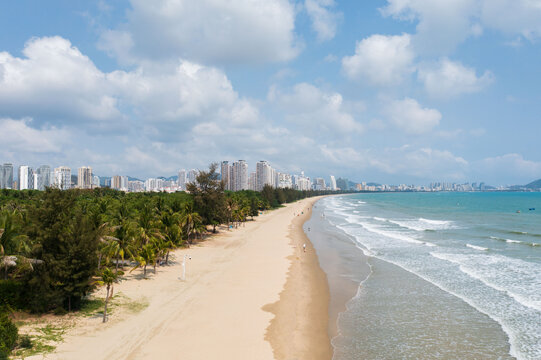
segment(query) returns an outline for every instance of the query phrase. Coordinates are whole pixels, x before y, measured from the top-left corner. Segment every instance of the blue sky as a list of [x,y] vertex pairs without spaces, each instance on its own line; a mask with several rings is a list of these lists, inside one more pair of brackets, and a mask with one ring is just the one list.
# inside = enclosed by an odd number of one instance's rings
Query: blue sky
[[41,164],[78,166],[91,165],[97,175],[123,174],[140,177],[176,174],[179,168],[203,168],[213,161],[245,159],[252,165],[263,158],[283,172],[305,171],[309,176],[342,176],[358,181],[424,184],[433,181],[483,181],[496,185],[525,183],[541,177],[539,138],[541,131],[541,1],[534,0],[412,0],[352,1],[326,0],[200,0],[52,1],[44,2],[19,0],[0,4],[0,162],[37,166]]

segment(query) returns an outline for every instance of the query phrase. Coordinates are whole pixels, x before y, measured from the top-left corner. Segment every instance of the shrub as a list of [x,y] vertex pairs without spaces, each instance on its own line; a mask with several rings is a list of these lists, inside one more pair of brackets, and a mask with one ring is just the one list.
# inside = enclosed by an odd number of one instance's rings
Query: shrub
[[2,312],[0,315],[0,359],[5,358],[10,354],[17,341],[18,335],[18,330],[16,326],[12,323],[6,312]]
[[29,349],[33,347],[32,341],[29,335],[24,335],[20,337],[19,346],[22,348]]

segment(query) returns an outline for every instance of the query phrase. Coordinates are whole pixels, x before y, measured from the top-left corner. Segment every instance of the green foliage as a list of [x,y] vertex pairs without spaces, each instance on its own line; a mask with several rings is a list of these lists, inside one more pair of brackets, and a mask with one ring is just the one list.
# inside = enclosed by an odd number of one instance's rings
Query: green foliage
[[217,165],[212,163],[208,170],[200,172],[195,184],[189,184],[189,192],[165,193],[129,193],[103,188],[88,190],[73,189],[66,191],[51,189],[44,191],[30,191],[0,190],[0,279],[8,279],[0,282],[0,301],[13,308],[26,309],[36,312],[52,311],[61,314],[72,309],[90,306],[85,300],[95,284],[96,277],[102,277],[104,269],[116,273],[126,265],[133,270],[141,267],[145,276],[148,264],[156,269],[157,264],[168,263],[169,253],[177,247],[192,244],[207,231],[207,225],[215,231],[220,224],[239,226],[243,222],[258,215],[259,211],[274,208],[306,197],[326,194],[322,192],[277,189],[267,186],[260,192],[247,190],[235,192],[224,191],[224,184],[218,180]]
[[29,335],[22,335],[19,340],[19,347],[26,349],[31,349],[33,345],[31,338]]
[[0,280],[0,307],[16,308],[20,308],[24,307],[24,303],[23,299],[21,295],[23,290],[23,285],[21,282],[14,280]]
[[18,338],[18,330],[16,326],[12,323],[9,317],[5,311],[0,311],[0,359],[5,358],[10,354],[16,343]]

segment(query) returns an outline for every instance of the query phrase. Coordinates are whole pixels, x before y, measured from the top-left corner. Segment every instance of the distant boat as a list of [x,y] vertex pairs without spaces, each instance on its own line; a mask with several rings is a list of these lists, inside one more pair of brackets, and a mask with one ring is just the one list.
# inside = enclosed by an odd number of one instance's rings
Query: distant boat
[[517,209],[516,213],[520,213],[522,211],[518,210]]
[[534,211],[536,209],[534,208],[529,208],[529,211]]

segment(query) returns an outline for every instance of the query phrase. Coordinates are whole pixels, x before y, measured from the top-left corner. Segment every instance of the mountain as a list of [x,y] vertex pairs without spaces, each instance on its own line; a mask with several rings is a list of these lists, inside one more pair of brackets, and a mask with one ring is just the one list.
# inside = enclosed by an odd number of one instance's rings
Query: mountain
[[524,188],[533,189],[541,189],[541,179],[536,180],[528,184],[523,186]]

